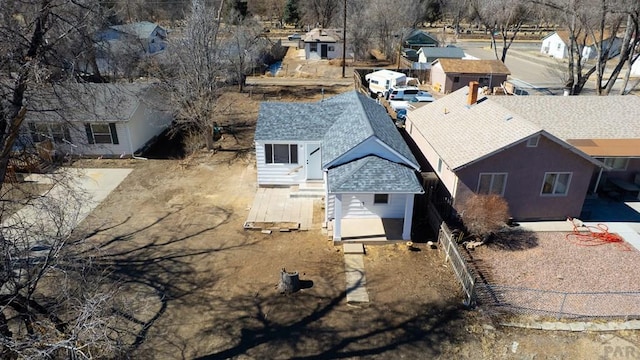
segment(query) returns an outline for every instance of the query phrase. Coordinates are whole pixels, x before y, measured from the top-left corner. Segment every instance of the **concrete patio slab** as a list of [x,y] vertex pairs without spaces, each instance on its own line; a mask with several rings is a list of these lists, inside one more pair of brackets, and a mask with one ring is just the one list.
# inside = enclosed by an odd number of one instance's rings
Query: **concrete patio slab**
[[402,219],[382,219],[378,218],[366,219],[342,219],[341,239],[345,241],[363,241],[370,242],[396,240],[402,240],[402,227],[403,223]]

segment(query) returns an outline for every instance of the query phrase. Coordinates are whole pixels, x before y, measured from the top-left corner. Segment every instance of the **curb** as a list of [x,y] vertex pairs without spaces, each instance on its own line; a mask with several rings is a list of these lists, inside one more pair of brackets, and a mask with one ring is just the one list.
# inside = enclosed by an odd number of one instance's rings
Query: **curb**
[[599,331],[597,332],[608,331],[635,330],[640,330],[640,320],[629,320],[631,321],[617,322],[612,321],[599,323],[591,322],[538,322],[522,323],[510,322],[500,323],[501,326],[521,328],[550,331],[570,331],[574,332],[593,331]]

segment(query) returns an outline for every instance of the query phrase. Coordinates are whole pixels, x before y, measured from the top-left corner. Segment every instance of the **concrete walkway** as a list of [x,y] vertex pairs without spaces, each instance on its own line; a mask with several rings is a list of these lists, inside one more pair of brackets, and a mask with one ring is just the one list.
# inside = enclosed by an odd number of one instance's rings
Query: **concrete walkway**
[[344,243],[343,248],[345,263],[346,285],[346,293],[347,303],[360,303],[369,302],[369,297],[366,288],[366,279],[364,267],[364,261],[363,257],[364,251],[364,245],[359,243]]
[[64,168],[52,174],[31,174],[24,180],[54,185],[50,190],[16,212],[2,223],[4,233],[7,238],[28,239],[27,248],[32,248],[36,246],[45,246],[61,236],[66,236],[96,208],[126,177],[133,169],[86,169]]

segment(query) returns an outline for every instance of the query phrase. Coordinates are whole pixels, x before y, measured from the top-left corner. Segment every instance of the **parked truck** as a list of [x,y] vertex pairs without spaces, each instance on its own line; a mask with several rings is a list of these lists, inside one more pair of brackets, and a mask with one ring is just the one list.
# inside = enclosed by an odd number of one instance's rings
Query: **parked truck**
[[386,97],[391,87],[405,86],[407,83],[407,77],[405,74],[385,69],[379,70],[369,74],[365,75],[365,80],[367,81],[370,94],[374,97]]

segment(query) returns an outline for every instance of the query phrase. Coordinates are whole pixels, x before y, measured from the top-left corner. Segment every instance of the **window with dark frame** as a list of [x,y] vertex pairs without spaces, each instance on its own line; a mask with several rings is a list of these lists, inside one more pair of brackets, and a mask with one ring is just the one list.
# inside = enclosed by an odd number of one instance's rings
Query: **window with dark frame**
[[85,128],[88,144],[119,144],[117,132],[116,125],[115,123],[86,123]]
[[310,52],[317,52],[317,43],[310,43]]
[[459,83],[460,79],[460,77],[456,76],[453,78],[453,82],[455,83]]
[[388,194],[374,194],[374,204],[388,204],[389,196]]
[[265,152],[265,162],[268,164],[298,164],[298,149],[297,144],[264,144]]

